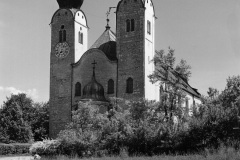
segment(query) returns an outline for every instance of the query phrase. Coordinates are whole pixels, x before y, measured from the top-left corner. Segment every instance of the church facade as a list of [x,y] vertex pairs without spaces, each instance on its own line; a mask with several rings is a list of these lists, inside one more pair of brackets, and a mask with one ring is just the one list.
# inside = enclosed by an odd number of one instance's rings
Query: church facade
[[[149,80],[148,75],[154,71],[154,65],[151,61],[155,53],[155,17],[154,6],[152,0],[120,0],[116,8],[116,33],[107,25],[101,36],[97,39],[93,45],[88,46],[88,33],[89,29],[86,16],[80,8],[84,0],[72,0],[68,2],[63,0],[58,0],[59,8],[54,14],[51,21],[51,44],[50,67],[50,137],[55,137],[64,126],[71,121],[71,112],[74,105],[81,101],[91,100],[107,103],[111,97],[115,97],[130,100],[137,100],[140,98],[144,98],[148,100],[152,100],[159,101],[160,97],[160,88],[159,84],[152,84]],[[188,95],[193,103],[200,103],[200,94],[186,82],[185,88]]]

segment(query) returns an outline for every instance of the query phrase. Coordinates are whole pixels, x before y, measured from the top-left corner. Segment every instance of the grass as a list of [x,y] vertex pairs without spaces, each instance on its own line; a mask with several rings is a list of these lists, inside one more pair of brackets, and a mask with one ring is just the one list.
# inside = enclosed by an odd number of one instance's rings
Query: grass
[[[209,150],[206,150],[203,154],[195,155],[164,155],[149,157],[143,157],[145,156],[139,157],[129,157],[126,155],[121,156],[117,157],[112,157],[94,158],[84,158],[80,160],[239,160],[240,160],[240,150],[238,151],[232,148],[222,148],[216,152],[212,153],[211,154]],[[56,158],[44,158],[44,157],[40,160],[79,160],[81,159],[79,158],[68,158],[64,156],[59,156]]]

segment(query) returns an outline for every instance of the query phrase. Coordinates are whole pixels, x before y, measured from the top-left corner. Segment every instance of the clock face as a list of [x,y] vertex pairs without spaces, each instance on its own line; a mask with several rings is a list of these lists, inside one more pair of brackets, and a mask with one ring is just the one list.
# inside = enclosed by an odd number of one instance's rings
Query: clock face
[[69,46],[67,42],[61,42],[63,43],[58,43],[55,47],[55,53],[56,57],[60,58],[64,58],[69,54],[70,50]]

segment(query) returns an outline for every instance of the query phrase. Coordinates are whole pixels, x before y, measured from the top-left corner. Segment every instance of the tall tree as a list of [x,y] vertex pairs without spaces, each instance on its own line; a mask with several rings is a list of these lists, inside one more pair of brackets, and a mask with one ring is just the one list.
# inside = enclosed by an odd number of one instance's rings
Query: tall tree
[[48,123],[49,125],[48,103],[34,103],[33,100],[23,93],[21,93],[16,95],[11,95],[11,97],[7,97],[7,99],[4,103],[2,109],[0,109],[0,140],[3,142],[15,142],[13,141],[20,142],[26,142],[33,139],[38,141],[48,137]]
[[222,93],[221,92],[220,98],[223,103],[223,106],[227,107],[236,106],[240,109],[240,75],[236,76],[233,76],[228,78],[227,81],[226,87]]
[[23,111],[21,107],[16,103],[5,103],[0,111],[0,132],[4,133],[3,134],[1,138],[1,142],[8,143],[15,142],[19,142],[24,143],[28,142],[32,140],[32,133],[30,125],[25,121],[24,120]]
[[182,112],[182,108],[177,106],[181,106],[181,104],[184,100],[186,96],[185,92],[182,90],[183,84],[183,83],[187,83],[188,80],[191,75],[191,70],[190,72],[191,67],[185,60],[181,60],[179,64],[175,64],[176,59],[174,53],[176,51],[169,47],[168,51],[166,54],[164,50],[156,51],[153,61],[155,65],[155,71],[150,75],[149,76],[151,82],[154,83],[158,82],[165,87],[162,88],[164,92],[161,96],[161,100],[165,113],[166,116],[168,116],[170,111],[170,118],[172,117],[173,113],[174,112],[178,112],[176,111]]

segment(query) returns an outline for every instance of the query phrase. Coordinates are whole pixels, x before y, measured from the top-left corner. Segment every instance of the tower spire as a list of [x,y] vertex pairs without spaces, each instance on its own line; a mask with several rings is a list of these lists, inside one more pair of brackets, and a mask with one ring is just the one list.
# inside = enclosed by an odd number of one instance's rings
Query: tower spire
[[106,18],[107,21],[106,30],[109,30],[110,28],[109,23],[110,19],[109,21],[109,17],[111,10],[112,9],[117,7],[109,7],[109,9],[106,14],[107,16],[107,20]]
[[109,18],[110,11],[109,11],[106,13],[107,17],[106,21],[107,20],[106,30],[109,30],[110,29],[109,22],[110,21]]

